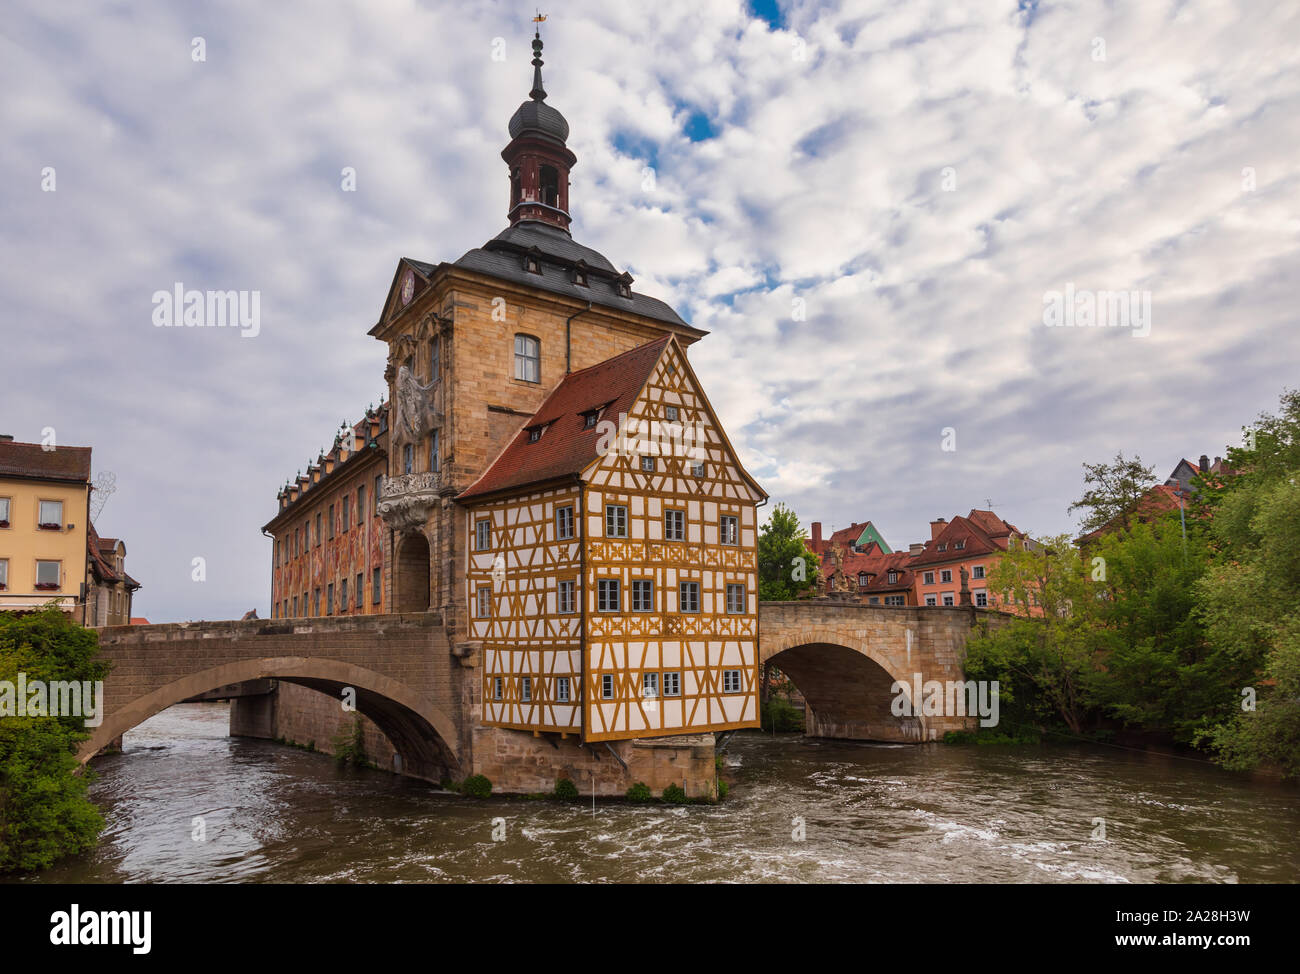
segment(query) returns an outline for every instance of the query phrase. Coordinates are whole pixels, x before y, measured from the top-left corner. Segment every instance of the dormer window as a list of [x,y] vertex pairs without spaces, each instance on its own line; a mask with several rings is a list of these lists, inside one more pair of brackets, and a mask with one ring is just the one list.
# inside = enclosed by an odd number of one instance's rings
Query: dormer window
[[625,272],[615,283],[617,294],[621,297],[629,299],[632,297],[631,286],[633,279],[629,274]]
[[868,583],[868,575],[864,572],[860,572],[858,575],[858,584],[859,588],[865,588]]
[[888,574],[888,583],[892,585],[897,583],[898,579],[898,573],[894,571],[890,571]]
[[579,286],[588,287],[588,268],[584,261],[579,261],[573,272],[572,279],[574,284]]
[[528,428],[528,442],[537,442],[541,437],[547,425],[544,424]]
[[954,543],[954,549],[959,550],[964,549],[965,545],[965,539],[959,540]]
[[947,543],[941,543],[937,545],[937,550],[940,552],[945,552],[947,549]]
[[583,428],[587,429],[596,428],[598,417],[598,410],[591,410],[581,414],[583,419]]
[[525,256],[524,263],[525,270],[529,273],[540,275],[542,273],[540,260],[537,256],[530,254]]

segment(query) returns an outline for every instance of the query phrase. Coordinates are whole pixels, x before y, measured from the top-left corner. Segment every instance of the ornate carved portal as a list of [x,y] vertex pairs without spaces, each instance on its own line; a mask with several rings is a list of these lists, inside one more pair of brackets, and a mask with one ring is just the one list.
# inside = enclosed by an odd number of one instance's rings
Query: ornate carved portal
[[384,478],[377,510],[386,525],[401,535],[421,531],[439,504],[440,475],[433,472],[423,472]]

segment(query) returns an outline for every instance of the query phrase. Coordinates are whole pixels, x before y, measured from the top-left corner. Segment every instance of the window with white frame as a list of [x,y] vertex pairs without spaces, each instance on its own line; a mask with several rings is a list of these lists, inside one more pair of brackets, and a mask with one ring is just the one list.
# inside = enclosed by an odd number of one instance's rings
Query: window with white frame
[[602,699],[614,699],[614,678],[612,674],[602,674],[601,680],[602,694]]
[[932,594],[927,594],[925,597],[925,606],[937,606],[937,599],[936,595]]
[[734,516],[722,516],[720,519],[720,534],[719,543],[726,545],[738,545],[738,518]]
[[479,586],[476,593],[477,599],[477,618],[486,618],[490,617],[491,613],[492,590],[490,586]]
[[522,676],[520,687],[520,698],[522,702],[527,702],[531,701],[531,694],[532,684],[530,676]]
[[618,580],[602,579],[597,581],[598,611],[605,612],[617,612],[621,610],[620,584]]
[[41,500],[38,505],[38,526],[46,529],[63,529],[63,502]]
[[954,550],[961,550],[965,548],[965,540],[964,539],[958,540],[954,543]]
[[746,609],[746,592],[744,584],[729,583],[726,587],[726,610],[728,614],[743,614]]
[[975,565],[972,569],[972,577],[976,579],[981,579],[985,578],[985,565]]
[[11,499],[7,497],[0,497],[0,528],[9,527],[10,515]]
[[974,604],[978,607],[988,607],[988,601],[986,590],[977,590],[973,593],[974,599]]
[[705,477],[706,469],[704,461],[694,461],[691,465],[691,469],[693,477],[701,478]]
[[664,515],[664,525],[665,541],[685,541],[685,511],[668,509]]
[[8,583],[8,559],[0,559],[0,590],[4,590],[7,589]]
[[653,610],[653,581],[637,579],[631,582],[631,610],[635,612],[649,612]]
[[738,693],[742,692],[741,670],[723,670],[723,693]]
[[940,579],[941,583],[948,583],[952,581],[952,572],[949,568],[948,570],[942,570],[940,574]]
[[888,574],[888,584],[896,584],[898,580],[898,573],[894,571],[890,571]]
[[652,456],[641,456],[640,467],[643,472],[654,472],[656,469],[656,459]]
[[562,614],[571,614],[575,612],[575,582],[571,580],[560,580],[558,584],[558,612]]
[[885,596],[884,604],[888,606],[902,606],[906,604],[906,598],[903,594]]
[[570,702],[571,686],[571,678],[566,676],[564,677],[558,677],[556,683],[556,700],[560,703],[566,703]]
[[517,333],[515,337],[515,379],[531,382],[540,382],[540,344],[537,338]]
[[488,550],[490,542],[490,519],[478,519],[475,523],[475,549],[481,551]]
[[858,581],[857,583],[859,588],[864,588],[868,585],[869,575],[865,572],[858,572]]
[[557,508],[556,513],[556,521],[557,539],[562,540],[572,539],[574,535],[574,509],[571,505]]
[[664,672],[663,677],[664,688],[663,688],[664,696],[680,696],[681,691],[680,672]]
[[659,695],[659,673],[643,673],[642,698],[657,698]]
[[700,611],[700,601],[699,582],[681,582],[679,588],[679,611],[686,613],[696,613]]
[[613,538],[627,538],[627,507],[622,505],[608,504],[606,508],[606,536]]
[[36,565],[36,584],[38,588],[50,589],[59,587],[61,579],[61,562],[56,560],[37,560]]
[[678,420],[678,406],[669,405],[665,407],[665,412],[666,420],[672,422]]
[[943,593],[942,600],[942,604],[945,606],[951,606],[955,605],[955,597],[953,593]]
[[923,575],[924,584],[931,585],[935,583],[935,573],[932,571],[926,571]]

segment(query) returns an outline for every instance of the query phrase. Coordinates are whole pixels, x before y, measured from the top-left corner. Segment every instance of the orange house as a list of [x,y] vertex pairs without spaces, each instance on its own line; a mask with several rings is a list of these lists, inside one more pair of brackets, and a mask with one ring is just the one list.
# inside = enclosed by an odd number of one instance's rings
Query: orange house
[[927,543],[914,545],[907,566],[913,575],[916,604],[923,606],[956,606],[962,604],[962,569],[966,571],[969,604],[979,607],[1018,611],[1015,606],[1001,604],[997,594],[990,589],[987,580],[1001,555],[1011,546],[1024,543],[1028,540],[1023,532],[991,511],[972,509],[966,517],[956,516],[950,521],[941,518],[931,522],[931,538]]

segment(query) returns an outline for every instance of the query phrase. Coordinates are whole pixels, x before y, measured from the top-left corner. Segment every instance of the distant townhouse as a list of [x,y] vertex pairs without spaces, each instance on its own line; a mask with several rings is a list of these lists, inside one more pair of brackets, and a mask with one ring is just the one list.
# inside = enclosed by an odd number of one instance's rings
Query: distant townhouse
[[989,510],[972,509],[966,517],[956,516],[951,521],[941,518],[931,522],[931,540],[911,546],[908,564],[915,578],[914,587],[918,604],[924,606],[954,606],[962,604],[963,568],[966,573],[970,604],[977,607],[1017,611],[1015,606],[1005,605],[988,584],[988,580],[1001,555],[1019,544],[1035,545],[1022,531]]
[[[1200,476],[1215,481],[1234,474],[1235,470],[1221,457],[1216,456],[1212,462],[1207,455],[1201,455],[1197,464],[1182,457],[1165,481],[1148,489],[1129,516],[1131,520],[1140,523],[1148,523],[1184,507],[1196,490],[1193,481]],[[1101,527],[1088,532],[1075,539],[1075,545],[1085,546],[1103,535],[1121,528],[1121,519],[1116,518]]]
[[118,538],[100,538],[93,524],[88,527],[87,548],[87,586],[83,621],[85,625],[98,627],[136,624],[131,615],[134,594],[142,586],[125,571],[126,545]]

